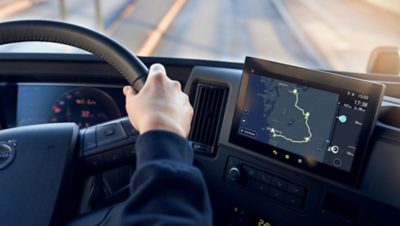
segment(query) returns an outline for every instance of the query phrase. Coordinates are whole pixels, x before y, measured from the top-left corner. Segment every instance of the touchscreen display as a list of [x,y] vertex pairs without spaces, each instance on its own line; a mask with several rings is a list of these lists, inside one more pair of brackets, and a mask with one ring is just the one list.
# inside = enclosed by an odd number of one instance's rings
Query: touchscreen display
[[364,81],[339,75],[296,67],[253,58],[246,58],[229,141],[242,147],[255,151],[272,158],[335,180],[349,184],[356,184],[362,167],[368,141],[373,129],[384,91],[384,85]]
[[368,95],[349,91],[335,93],[303,85],[262,76],[255,74],[250,74],[249,76],[245,102],[241,110],[240,125],[237,132],[241,135],[260,141],[304,157],[310,160],[314,160],[346,171],[350,171],[364,119],[365,112],[368,107]]

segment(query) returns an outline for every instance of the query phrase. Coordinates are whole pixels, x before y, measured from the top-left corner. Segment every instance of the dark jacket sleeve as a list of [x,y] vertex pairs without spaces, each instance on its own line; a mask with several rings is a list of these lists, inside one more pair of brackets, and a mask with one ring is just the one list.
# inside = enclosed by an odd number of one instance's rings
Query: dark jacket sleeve
[[203,226],[212,225],[212,213],[208,194],[204,179],[199,170],[192,165],[193,161],[193,152],[187,141],[182,137],[170,132],[158,130],[148,132],[140,136],[136,142],[137,164],[137,168],[132,178],[131,185],[131,195],[124,207],[121,219],[121,225],[125,226],[142,225],[150,226],[155,225],[159,226],[170,225],[178,226],[183,225],[187,226],[196,225]]

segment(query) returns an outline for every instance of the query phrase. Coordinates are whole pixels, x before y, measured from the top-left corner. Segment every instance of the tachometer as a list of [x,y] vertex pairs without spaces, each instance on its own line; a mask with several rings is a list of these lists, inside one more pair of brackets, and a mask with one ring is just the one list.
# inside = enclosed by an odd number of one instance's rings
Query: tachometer
[[121,117],[121,114],[117,105],[109,95],[103,91],[95,88],[75,88],[64,93],[51,107],[52,115],[50,119],[51,122],[74,122],[81,128],[87,127],[110,120]]

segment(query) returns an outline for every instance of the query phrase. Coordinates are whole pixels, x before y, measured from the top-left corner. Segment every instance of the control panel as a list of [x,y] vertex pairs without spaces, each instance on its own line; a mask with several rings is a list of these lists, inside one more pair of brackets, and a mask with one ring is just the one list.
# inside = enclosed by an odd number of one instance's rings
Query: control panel
[[133,162],[135,161],[135,153],[134,144],[139,133],[131,126],[128,117],[116,120],[81,130],[82,144],[82,158],[85,164],[86,169],[91,173],[95,173],[107,169],[121,165],[124,163]]
[[272,200],[282,205],[298,210],[302,210],[307,194],[307,188],[291,181],[273,174],[257,167],[253,166],[248,163],[233,157],[229,157],[227,163],[225,171],[225,181],[237,185],[250,191],[256,193],[262,197]]

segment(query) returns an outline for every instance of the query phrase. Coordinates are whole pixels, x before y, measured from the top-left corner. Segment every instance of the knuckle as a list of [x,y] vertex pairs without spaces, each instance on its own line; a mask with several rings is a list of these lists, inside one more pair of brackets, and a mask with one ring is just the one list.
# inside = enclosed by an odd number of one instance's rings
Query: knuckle
[[188,108],[190,115],[193,115],[194,114],[194,110],[192,106],[190,105],[189,104]]
[[157,82],[160,82],[164,80],[165,79],[165,75],[160,71],[155,72],[153,75],[152,73],[151,79]]
[[148,81],[147,80],[146,84],[149,83],[163,83],[165,79],[166,76],[165,76],[163,72],[159,71],[155,71],[157,72],[154,72],[150,74],[149,75],[147,79]]
[[130,108],[128,104],[126,104],[125,106],[125,110],[129,115],[130,111]]
[[180,82],[173,80],[175,81],[172,81],[173,86],[180,90],[181,90],[181,86]]
[[183,96],[184,100],[189,102],[189,98],[187,94],[185,93],[183,93]]

